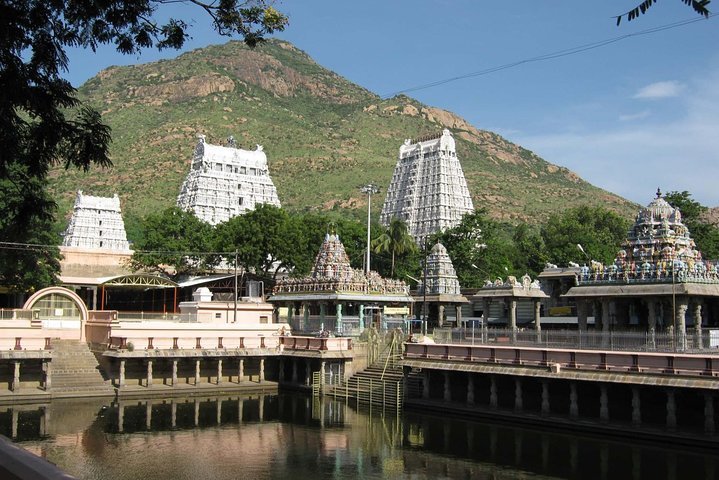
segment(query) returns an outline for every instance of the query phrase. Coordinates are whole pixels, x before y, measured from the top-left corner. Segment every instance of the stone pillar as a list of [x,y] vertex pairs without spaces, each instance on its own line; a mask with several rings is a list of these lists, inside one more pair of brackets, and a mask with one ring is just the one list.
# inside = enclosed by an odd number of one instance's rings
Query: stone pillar
[[171,400],[171,426],[172,428],[176,428],[177,424],[176,420],[177,416],[177,404],[175,400]]
[[[21,362],[15,360],[14,365],[14,370],[13,379],[11,387],[12,392],[16,392],[19,390],[20,386],[20,368]],[[15,414],[15,410],[13,410],[13,414]]]
[[688,307],[687,300],[684,298],[682,298],[677,306],[676,335],[678,347],[678,351],[682,351],[686,350],[687,343],[686,342],[686,314]]
[[153,384],[153,364],[152,366],[153,361],[151,360],[147,360],[147,366],[146,383],[148,388],[151,388]]
[[443,304],[438,304],[438,325],[439,327],[443,327],[444,323],[445,307]]
[[259,409],[259,420],[261,423],[264,419],[264,409],[265,397],[264,395],[260,395],[259,400],[259,405],[258,403]]
[[12,408],[11,421],[11,437],[12,439],[16,439],[18,435],[19,412],[20,411],[16,408]]
[[311,376],[311,360],[306,358],[305,363],[305,384],[306,386],[310,386],[312,381]]
[[337,303],[336,308],[336,328],[337,332],[342,333],[343,331],[343,326],[342,321],[343,317],[342,313],[343,309],[343,304],[341,303]]
[[515,343],[517,339],[517,302],[513,297],[509,302],[509,325],[512,343]]
[[222,377],[222,358],[218,359],[217,368],[217,385],[220,385]]
[[238,384],[242,382],[244,377],[244,359],[240,358],[238,364]]
[[423,385],[422,398],[425,399],[429,399],[430,397],[430,370],[424,368],[423,373]]
[[222,399],[218,398],[216,400],[216,423],[217,425],[221,425],[221,417]]
[[714,434],[715,430],[714,405],[714,398],[712,393],[708,392],[704,394],[705,405],[704,406],[704,429],[705,433],[710,434]]
[[178,382],[177,373],[178,375],[178,360],[173,358],[172,363],[172,385],[174,388],[177,384]]
[[634,386],[632,388],[632,399],[631,403],[632,407],[632,424],[638,427],[641,423],[641,408],[640,391],[638,387]]
[[146,428],[147,430],[151,430],[152,415],[152,400],[147,400],[146,403]]
[[656,302],[652,300],[647,301],[648,315],[648,340],[649,344],[648,346],[650,350],[656,350]]
[[50,391],[52,386],[52,361],[45,361],[42,363],[42,367],[44,378],[44,387],[45,391]]
[[540,300],[536,299],[538,300],[534,300],[534,321],[535,325],[536,339],[537,343],[541,343],[541,305]]
[[675,391],[672,389],[667,389],[666,392],[667,399],[666,404],[666,425],[669,430],[672,430],[676,429],[677,420],[676,417],[676,410]]
[[259,382],[261,383],[265,381],[265,360],[264,358],[260,358],[260,365],[259,378]]
[[607,299],[602,299],[601,303],[602,317],[602,344],[605,346],[609,346],[610,324],[610,301]]
[[286,322],[291,325],[293,323],[294,309],[295,308],[293,303],[289,303],[287,309],[287,318]]
[[199,426],[199,410],[200,410],[199,406],[200,406],[199,402],[196,398],[194,401],[194,423],[195,427]]
[[699,349],[703,348],[703,341],[702,334],[703,336],[702,327],[702,304],[700,300],[696,300],[694,304],[694,317],[695,339],[695,347]]
[[294,358],[293,360],[292,358],[292,383],[297,385],[298,381],[298,369],[297,367],[298,359]]
[[498,404],[497,387],[496,383],[496,379],[493,375],[491,376],[490,377],[490,397],[489,401],[491,409],[492,408],[497,408]]
[[523,409],[523,405],[522,386],[521,380],[519,377],[515,377],[514,381],[515,385],[515,402],[514,407],[515,411],[520,411]]
[[50,425],[51,414],[50,413],[50,408],[51,407],[47,406],[42,409],[42,413],[40,431],[40,435],[43,436],[49,435]]
[[461,305],[457,305],[455,308],[456,327],[459,328],[461,327],[462,313],[462,309]]
[[320,362],[320,384],[324,384],[325,382],[326,367],[326,363],[323,359]]
[[470,405],[474,405],[475,400],[474,396],[475,394],[474,389],[475,391],[474,382],[474,377],[472,373],[468,373],[467,392],[467,404]]
[[482,301],[483,308],[482,321],[482,342],[485,343],[487,342],[487,331],[488,327],[489,309],[490,304],[488,298],[483,298]]
[[541,384],[542,388],[541,399],[541,411],[542,415],[550,415],[550,404],[549,385],[547,380],[543,380]]
[[201,360],[197,359],[195,363],[195,386],[199,385],[201,372]]
[[242,425],[243,419],[244,399],[240,398],[238,398],[238,423]]
[[587,328],[588,306],[587,302],[585,300],[581,300],[577,299],[577,304],[578,326],[578,330],[581,332],[586,332]]
[[124,405],[123,403],[118,401],[118,429],[119,433],[124,431]]
[[303,326],[302,324],[300,330],[306,330],[308,327],[309,323],[310,307],[308,303],[303,303]]
[[578,405],[578,401],[577,386],[575,382],[570,382],[570,402],[569,413],[571,418],[577,418],[579,414]]
[[320,311],[319,317],[321,324],[322,328],[324,328],[324,324],[326,320],[326,304],[325,302],[321,302],[319,303]]
[[600,386],[600,409],[599,414],[601,422],[608,422],[609,420],[608,390],[607,384],[602,383]]
[[449,402],[451,401],[451,390],[450,385],[449,372],[445,371],[443,377],[444,375],[444,382],[443,395],[444,401]]

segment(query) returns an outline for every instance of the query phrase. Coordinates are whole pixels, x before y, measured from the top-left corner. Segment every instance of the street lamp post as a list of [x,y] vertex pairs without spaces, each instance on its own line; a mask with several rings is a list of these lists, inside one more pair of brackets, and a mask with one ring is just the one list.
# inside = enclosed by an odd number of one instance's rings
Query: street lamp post
[[371,198],[372,194],[377,194],[380,190],[379,186],[369,183],[370,184],[363,185],[359,187],[361,192],[368,194],[368,201],[367,224],[367,247],[366,256],[365,273],[369,274],[370,270],[370,237],[371,207]]

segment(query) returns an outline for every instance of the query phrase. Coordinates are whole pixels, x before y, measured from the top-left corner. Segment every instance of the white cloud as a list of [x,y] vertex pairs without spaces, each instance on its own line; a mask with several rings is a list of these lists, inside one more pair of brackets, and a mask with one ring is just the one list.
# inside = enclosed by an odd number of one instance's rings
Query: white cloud
[[676,81],[664,81],[660,82],[656,82],[643,87],[632,97],[636,99],[652,99],[676,97],[684,90],[684,85]]
[[645,110],[640,112],[629,114],[623,114],[619,116],[619,120],[624,122],[628,122],[648,118],[651,112],[649,110]]
[[719,206],[719,134],[719,88],[719,67],[713,72],[700,80],[691,83],[693,93],[686,101],[679,116],[661,121],[653,116],[652,122],[618,124],[593,130],[588,129],[578,132],[568,125],[562,133],[544,135],[526,136],[513,139],[549,161],[569,168],[591,183],[641,204],[648,204],[658,186],[664,191],[689,191],[697,201],[708,206]]

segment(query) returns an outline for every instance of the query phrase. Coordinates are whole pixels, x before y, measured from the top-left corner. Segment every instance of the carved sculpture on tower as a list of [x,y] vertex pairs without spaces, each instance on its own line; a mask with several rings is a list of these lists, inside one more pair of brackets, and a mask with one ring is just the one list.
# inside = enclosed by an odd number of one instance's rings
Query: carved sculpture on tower
[[[457,295],[461,295],[459,282],[451,260],[446,249],[441,243],[437,243],[432,248],[430,253],[427,258],[427,272],[426,279],[428,295],[438,295],[442,294]],[[418,295],[424,294],[424,285],[420,282],[418,285]]]
[[86,195],[78,190],[73,210],[73,214],[68,226],[63,235],[63,246],[120,251],[129,251],[129,246],[121,213],[120,201],[117,193],[112,197],[102,197]]
[[214,225],[253,209],[259,204],[271,204],[279,207],[280,203],[276,189],[269,175],[266,155],[260,145],[253,151],[237,148],[235,139],[229,136],[226,147],[205,143],[205,135],[199,135],[190,171],[182,185],[177,201],[178,207],[193,212],[199,219]]
[[474,211],[473,205],[461,165],[457,157],[454,138],[448,129],[444,129],[441,135],[418,139],[414,143],[408,138],[400,148],[398,160],[389,186],[380,218],[380,222],[386,227],[393,217],[406,221],[410,233],[418,243],[431,234],[457,225],[465,214]]

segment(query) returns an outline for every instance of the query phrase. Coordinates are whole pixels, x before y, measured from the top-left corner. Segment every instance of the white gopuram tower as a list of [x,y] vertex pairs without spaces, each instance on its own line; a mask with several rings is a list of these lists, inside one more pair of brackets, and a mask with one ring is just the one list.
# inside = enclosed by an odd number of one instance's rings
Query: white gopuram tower
[[399,149],[399,157],[385,200],[380,219],[381,224],[387,226],[394,217],[404,220],[407,224],[409,232],[419,244],[429,234],[455,226],[459,223],[463,215],[474,210],[472,202],[461,165],[456,155],[455,142],[450,131],[445,128],[441,135],[418,139],[414,143],[408,138]]
[[233,217],[254,209],[257,204],[271,204],[279,207],[280,203],[276,189],[269,175],[266,155],[259,144],[256,150],[250,151],[237,148],[233,137],[228,138],[227,146],[221,146],[205,143],[205,135],[199,135],[190,171],[182,185],[176,204],[182,209],[193,212],[199,219],[214,225],[228,220]]
[[126,251],[130,249],[121,213],[120,201],[117,193],[112,197],[101,197],[84,195],[82,191],[78,191],[75,202],[72,217],[63,237],[63,246],[120,251]]

